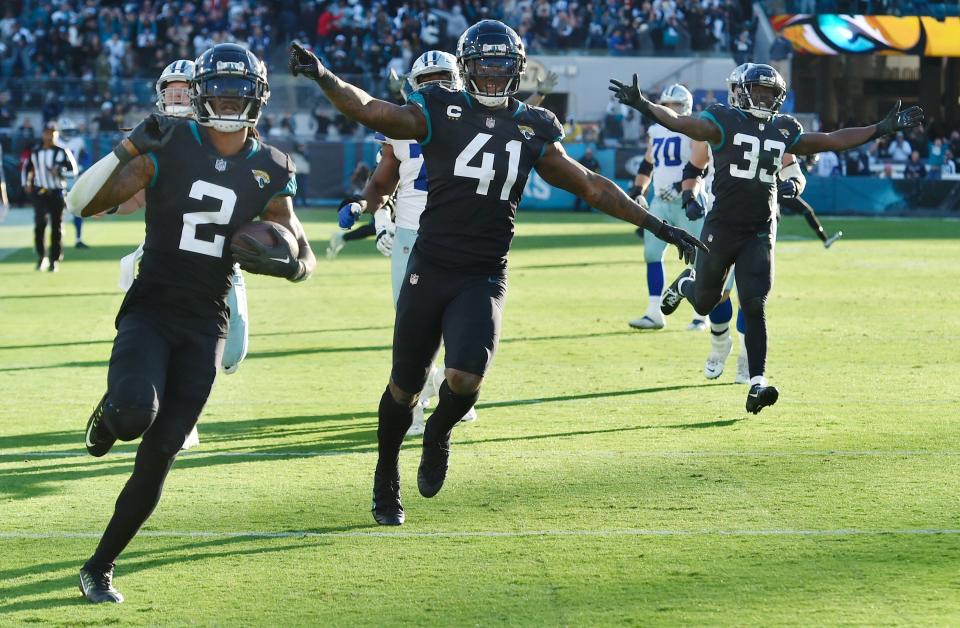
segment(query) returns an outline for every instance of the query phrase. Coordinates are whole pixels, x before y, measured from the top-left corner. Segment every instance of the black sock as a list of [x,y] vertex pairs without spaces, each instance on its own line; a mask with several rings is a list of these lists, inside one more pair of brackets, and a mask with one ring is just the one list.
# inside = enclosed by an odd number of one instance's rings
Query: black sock
[[425,428],[424,441],[447,441],[453,428],[475,404],[479,395],[479,390],[469,395],[464,396],[455,394],[449,387],[445,379],[439,389],[437,406],[427,422]]
[[764,310],[760,309],[759,313],[743,311],[746,325],[745,342],[748,359],[750,377],[762,376],[765,371],[765,364],[767,352],[767,330]]
[[378,442],[378,452],[377,473],[386,472],[392,475],[398,475],[399,453],[406,433],[413,421],[413,408],[397,403],[391,394],[388,386],[384,392],[379,405],[377,438]]
[[691,303],[693,303],[693,298],[696,279],[687,279],[680,282],[678,286],[678,291],[683,298],[687,299]]
[[155,450],[141,445],[137,453],[133,473],[117,499],[114,513],[93,555],[87,562],[85,567],[105,571],[112,567],[116,559],[125,548],[152,513],[160,499],[165,479],[175,459]]

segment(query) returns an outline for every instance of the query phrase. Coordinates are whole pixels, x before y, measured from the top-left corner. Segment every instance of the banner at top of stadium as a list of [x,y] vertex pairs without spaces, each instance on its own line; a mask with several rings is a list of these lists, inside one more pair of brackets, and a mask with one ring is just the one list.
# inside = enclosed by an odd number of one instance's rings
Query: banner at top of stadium
[[773,27],[792,43],[795,50],[802,53],[822,55],[855,54],[906,54],[926,56],[951,57],[960,56],[960,18],[952,17],[940,20],[927,16],[898,17],[885,15],[875,16],[827,14],[774,15],[770,20]]

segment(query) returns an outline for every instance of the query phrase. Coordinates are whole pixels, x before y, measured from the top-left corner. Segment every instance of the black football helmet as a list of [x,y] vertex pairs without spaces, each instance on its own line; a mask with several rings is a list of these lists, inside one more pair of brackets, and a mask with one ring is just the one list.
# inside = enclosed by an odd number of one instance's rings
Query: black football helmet
[[514,30],[498,20],[482,20],[465,31],[458,41],[456,54],[461,76],[466,90],[482,104],[488,106],[499,106],[519,90],[520,81],[526,65],[526,56],[523,42]]
[[[778,113],[785,99],[786,93],[786,87],[785,82],[779,72],[771,66],[764,64],[750,64],[743,73],[740,79],[739,89],[736,93],[736,107],[760,119],[768,120]],[[767,87],[773,91],[770,95],[762,95],[753,93],[756,87]]]
[[[197,58],[193,78],[190,83],[191,91],[191,104],[195,112],[198,123],[223,132],[232,132],[255,127],[263,107],[268,101],[270,94],[265,64],[251,52],[237,44],[225,43],[213,46]],[[239,99],[236,113],[219,112],[214,106],[214,99]]]

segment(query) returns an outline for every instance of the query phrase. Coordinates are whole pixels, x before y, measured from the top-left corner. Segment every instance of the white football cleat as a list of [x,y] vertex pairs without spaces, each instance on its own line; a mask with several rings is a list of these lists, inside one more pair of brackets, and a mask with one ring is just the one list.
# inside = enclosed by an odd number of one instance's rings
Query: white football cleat
[[422,405],[418,403],[413,407],[413,421],[410,427],[406,433],[407,436],[414,436],[423,435],[425,428],[424,409]]
[[704,366],[704,374],[707,379],[711,380],[719,378],[722,374],[724,370],[726,361],[731,353],[733,345],[733,340],[729,332],[722,337],[711,336],[711,349]]
[[463,423],[474,422],[477,418],[477,412],[475,407],[471,407],[459,422],[459,423]]
[[838,230],[834,235],[829,237],[826,241],[822,242],[825,249],[829,249],[835,242],[843,237],[843,232]]
[[708,327],[706,320],[706,317],[700,317],[698,316],[693,318],[686,328],[687,331],[705,331]]
[[195,447],[199,446],[200,442],[197,428],[198,427],[194,426],[191,432],[187,435],[181,448],[183,450],[188,450]]
[[737,373],[734,382],[738,384],[744,384],[749,383],[750,379],[749,373],[748,360],[746,353],[742,350],[737,359]]
[[663,314],[658,310],[654,311],[652,310],[645,313],[642,317],[632,320],[628,323],[631,328],[645,330],[658,330],[664,328],[665,324],[665,320]]
[[343,233],[338,231],[333,233],[330,238],[330,241],[327,248],[326,255],[328,260],[332,260],[336,258],[340,251],[344,248],[345,244]]

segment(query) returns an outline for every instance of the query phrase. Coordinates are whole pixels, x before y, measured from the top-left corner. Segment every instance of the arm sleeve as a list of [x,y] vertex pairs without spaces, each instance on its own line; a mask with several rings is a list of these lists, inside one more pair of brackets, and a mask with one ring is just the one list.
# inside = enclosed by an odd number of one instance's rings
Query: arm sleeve
[[29,174],[33,172],[33,166],[32,159],[33,153],[31,152],[28,156],[23,165],[21,169],[21,184],[24,188],[28,183],[28,178]]

